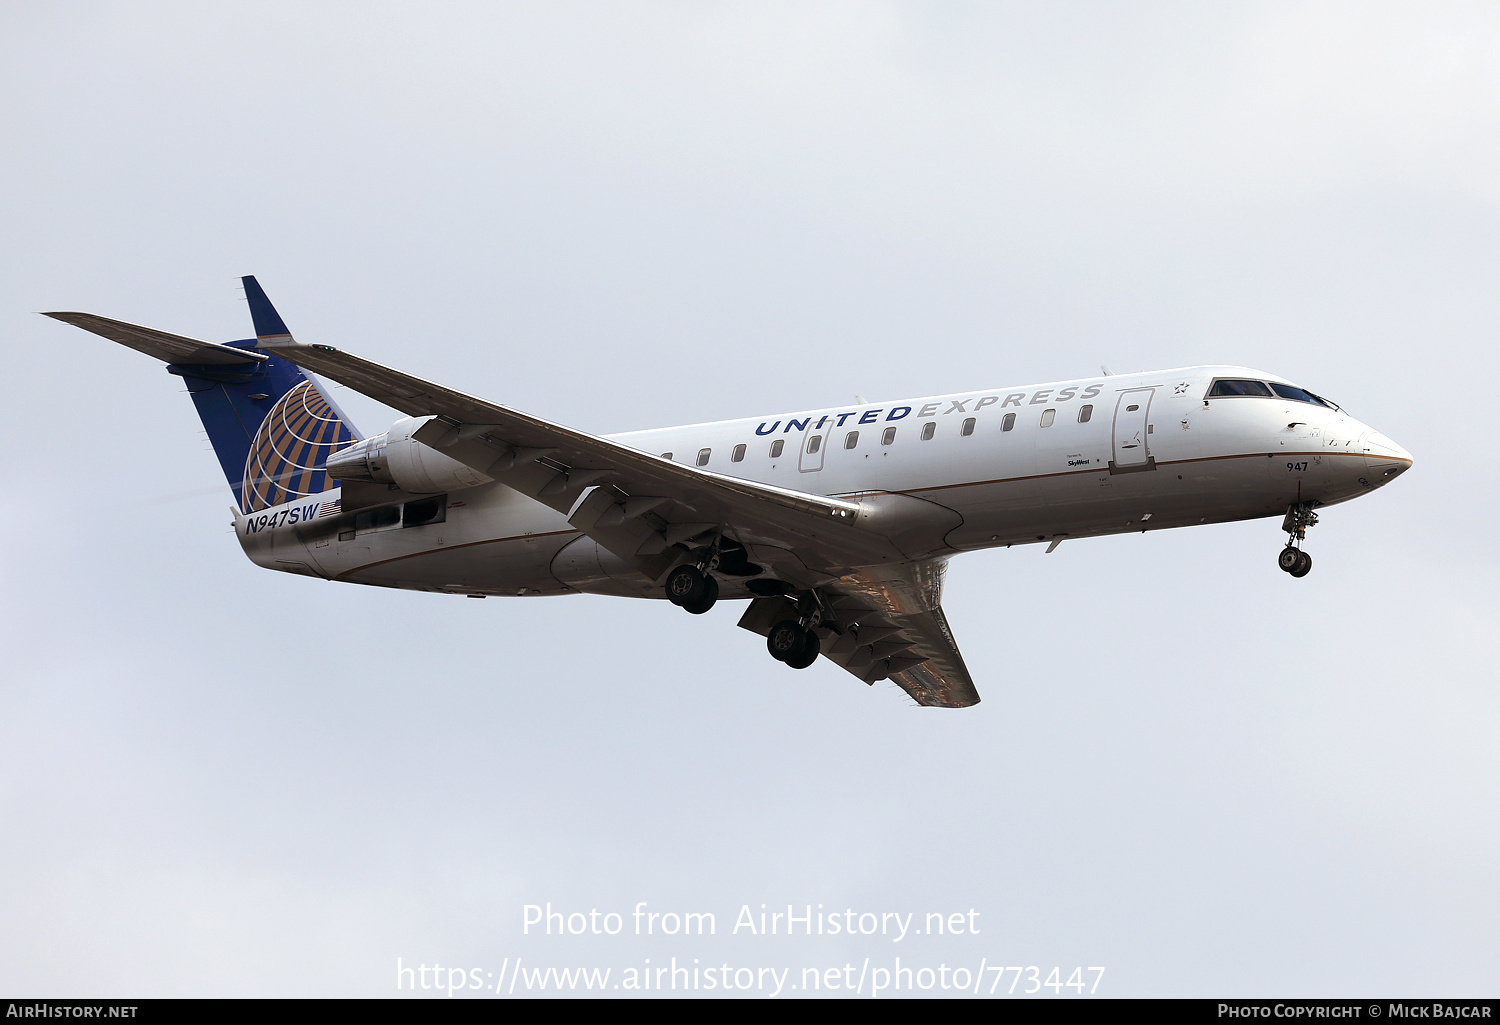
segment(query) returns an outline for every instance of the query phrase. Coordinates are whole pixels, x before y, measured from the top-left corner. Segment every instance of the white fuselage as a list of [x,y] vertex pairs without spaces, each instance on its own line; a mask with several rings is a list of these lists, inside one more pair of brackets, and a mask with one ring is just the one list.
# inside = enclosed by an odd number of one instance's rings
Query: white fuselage
[[[1281,515],[1293,504],[1333,505],[1373,490],[1409,467],[1412,458],[1402,448],[1337,408],[1277,397],[1241,396],[1205,397],[1213,381],[1231,377],[1286,384],[1285,378],[1237,367],[1198,367],[844,407],[629,433],[610,440],[718,473],[829,497],[901,493],[943,506],[962,519],[942,536],[943,554],[1016,544]],[[235,519],[246,554],[264,567],[353,582],[478,595],[526,595],[582,592],[659,597],[660,592],[603,552],[557,512],[496,482],[447,492],[439,517],[408,524],[392,512],[351,514],[336,509],[337,491]],[[723,597],[745,596],[731,582]]]

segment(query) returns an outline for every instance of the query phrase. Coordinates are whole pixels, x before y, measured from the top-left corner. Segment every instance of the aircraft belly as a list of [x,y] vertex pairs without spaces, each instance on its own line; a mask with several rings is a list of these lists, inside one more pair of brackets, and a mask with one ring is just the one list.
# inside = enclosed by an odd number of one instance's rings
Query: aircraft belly
[[918,493],[918,497],[945,504],[963,517],[964,523],[947,534],[946,541],[949,546],[960,550],[990,547],[1031,527],[1045,508],[1045,501],[1034,480],[1018,481],[991,482]]
[[312,557],[311,549],[287,529],[271,531],[259,536],[247,536],[242,520],[236,526],[242,549],[251,561],[261,567],[278,571],[317,577],[327,575],[319,561]]
[[1378,484],[1367,468],[1362,454],[1344,451],[1332,451],[1326,448],[1321,451],[1282,452],[1267,460],[1269,473],[1276,486],[1278,498],[1288,505],[1294,502],[1314,502],[1325,506],[1345,501],[1366,493]]
[[635,571],[621,559],[602,547],[591,537],[578,535],[558,550],[549,566],[549,572],[555,580],[570,589],[582,592],[628,597],[662,597],[654,581]]
[[1283,514],[1290,501],[1282,493],[1285,487],[1267,480],[1264,452],[1226,458],[1194,459],[1158,464],[1156,471],[1135,473],[1075,472],[1034,478],[1025,492],[1014,487],[1015,482],[983,483],[933,493],[964,517],[964,525],[947,536],[950,546],[962,550],[1073,537],[1092,536]]
[[506,595],[534,595],[574,593],[549,571],[557,552],[578,534],[572,530],[553,533],[518,537],[507,537],[427,548],[391,556],[389,547],[383,552],[377,535],[369,549],[370,562],[342,571],[335,579],[358,583],[452,593]]

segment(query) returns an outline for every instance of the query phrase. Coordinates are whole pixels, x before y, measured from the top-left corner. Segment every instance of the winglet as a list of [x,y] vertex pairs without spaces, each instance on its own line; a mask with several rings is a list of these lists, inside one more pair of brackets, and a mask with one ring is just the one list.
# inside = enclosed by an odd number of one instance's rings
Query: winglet
[[249,306],[258,340],[263,343],[267,342],[285,344],[293,343],[290,331],[253,275],[242,277],[242,282]]

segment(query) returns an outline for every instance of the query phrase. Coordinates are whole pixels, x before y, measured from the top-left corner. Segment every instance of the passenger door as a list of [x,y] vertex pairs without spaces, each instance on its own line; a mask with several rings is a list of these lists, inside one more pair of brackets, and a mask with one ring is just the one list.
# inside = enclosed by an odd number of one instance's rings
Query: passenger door
[[1155,470],[1155,461],[1149,450],[1150,425],[1148,415],[1155,387],[1124,390],[1118,398],[1113,427],[1112,458],[1109,465],[1111,474]]
[[798,465],[801,472],[813,472],[822,470],[828,439],[828,431],[810,428],[803,433]]

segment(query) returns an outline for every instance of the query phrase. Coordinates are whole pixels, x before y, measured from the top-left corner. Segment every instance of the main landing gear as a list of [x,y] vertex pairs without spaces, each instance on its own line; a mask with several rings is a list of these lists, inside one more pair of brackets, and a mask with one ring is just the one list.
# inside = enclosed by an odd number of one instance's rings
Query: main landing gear
[[[722,550],[717,543],[713,547],[698,550],[697,561],[680,564],[667,575],[664,584],[665,596],[674,604],[695,615],[705,613],[713,607],[719,596],[719,585],[712,573],[717,572],[735,576],[759,573],[761,568],[745,561],[743,550]],[[772,627],[767,636],[767,648],[772,657],[795,669],[803,669],[812,665],[820,655],[821,642],[815,630],[823,620],[823,607],[815,592],[806,592],[796,599],[791,610],[797,618],[780,620]],[[764,591],[751,590],[763,597],[769,597]],[[784,593],[780,587],[771,593]]]
[[784,620],[775,624],[768,633],[767,648],[772,657],[795,669],[806,669],[815,662],[820,652],[820,642],[817,634],[795,620]]
[[818,660],[821,648],[820,638],[816,630],[825,620],[825,609],[816,591],[810,590],[801,594],[792,604],[792,610],[796,618],[785,619],[775,623],[767,633],[767,648],[772,657],[794,669],[806,669]]
[[1298,503],[1289,507],[1282,528],[1288,535],[1287,543],[1278,556],[1278,567],[1297,579],[1306,576],[1312,568],[1312,557],[1298,547],[1305,538],[1306,529],[1317,524],[1318,518],[1310,503]]
[[720,588],[714,573],[729,577],[753,577],[762,572],[762,567],[749,561],[745,547],[737,541],[716,535],[711,543],[692,552],[692,560],[677,567],[669,573],[664,585],[665,595],[671,602],[693,614],[703,614],[710,610],[719,598]]
[[668,600],[692,614],[700,615],[709,611],[717,601],[719,594],[719,586],[716,579],[697,566],[685,563],[671,571],[665,582],[665,592]]

